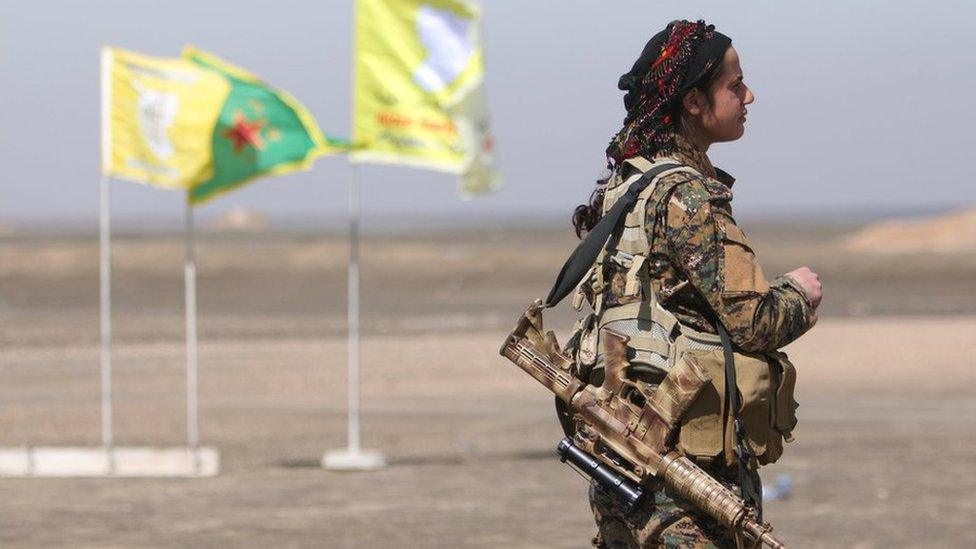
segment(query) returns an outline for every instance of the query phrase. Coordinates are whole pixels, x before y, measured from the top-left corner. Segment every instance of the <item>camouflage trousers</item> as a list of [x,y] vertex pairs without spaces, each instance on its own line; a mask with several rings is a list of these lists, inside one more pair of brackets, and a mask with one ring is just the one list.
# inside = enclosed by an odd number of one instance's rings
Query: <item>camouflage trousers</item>
[[726,528],[679,496],[662,487],[646,494],[642,503],[629,513],[624,513],[612,495],[594,486],[590,488],[590,502],[598,528],[598,533],[592,544],[601,549],[638,549],[653,548],[676,549],[733,549],[737,547],[733,532]]

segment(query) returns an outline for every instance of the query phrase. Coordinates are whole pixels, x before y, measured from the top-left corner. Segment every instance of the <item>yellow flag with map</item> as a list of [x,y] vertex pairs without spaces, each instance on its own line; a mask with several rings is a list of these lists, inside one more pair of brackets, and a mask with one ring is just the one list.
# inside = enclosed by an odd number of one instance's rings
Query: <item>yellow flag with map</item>
[[404,164],[462,174],[460,190],[464,197],[497,189],[501,183],[494,165],[495,152],[483,90],[484,73],[479,33],[480,7],[472,0],[357,0],[355,20],[352,161]]
[[232,87],[226,79],[183,59],[156,58],[116,48],[103,48],[102,53],[102,117],[102,168],[104,174],[172,189],[187,189],[194,182],[208,177],[212,170],[210,152],[214,123]]

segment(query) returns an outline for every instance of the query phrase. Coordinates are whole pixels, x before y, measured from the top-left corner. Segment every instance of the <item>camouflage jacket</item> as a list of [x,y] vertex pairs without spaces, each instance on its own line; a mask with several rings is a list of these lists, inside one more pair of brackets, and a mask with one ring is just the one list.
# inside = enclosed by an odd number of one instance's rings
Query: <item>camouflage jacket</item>
[[743,232],[736,224],[731,211],[733,177],[713,167],[707,156],[679,137],[677,150],[667,155],[700,172],[704,178],[687,173],[676,173],[663,177],[648,202],[645,227],[651,248],[648,257],[652,288],[662,304],[682,322],[700,331],[715,333],[708,311],[714,311],[727,330],[734,344],[746,351],[770,351],[785,346],[807,331],[818,319],[803,288],[789,276],[781,276],[768,283],[760,265]]

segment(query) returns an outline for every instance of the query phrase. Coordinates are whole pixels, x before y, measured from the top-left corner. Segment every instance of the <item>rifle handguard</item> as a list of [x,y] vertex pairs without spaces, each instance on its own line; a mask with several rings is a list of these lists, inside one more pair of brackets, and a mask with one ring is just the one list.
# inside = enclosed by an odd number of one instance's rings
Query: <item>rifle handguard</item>
[[659,472],[666,485],[729,528],[740,529],[751,539],[759,541],[774,549],[785,549],[785,544],[771,534],[772,529],[771,525],[759,523],[748,511],[741,499],[731,491],[687,458],[673,452],[661,457]]

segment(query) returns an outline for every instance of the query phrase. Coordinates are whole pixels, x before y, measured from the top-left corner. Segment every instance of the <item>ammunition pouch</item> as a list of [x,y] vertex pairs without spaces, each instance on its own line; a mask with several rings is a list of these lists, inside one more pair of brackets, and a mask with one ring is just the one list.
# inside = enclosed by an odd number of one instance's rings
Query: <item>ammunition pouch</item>
[[[784,441],[793,441],[792,431],[797,421],[795,412],[798,405],[794,399],[795,369],[784,353],[753,354],[736,352],[734,356],[737,389],[740,395],[740,417],[745,429],[744,445],[755,458],[751,468],[775,462],[782,454]],[[720,349],[708,352],[687,351],[678,361],[694,360],[706,373],[710,380],[704,387],[681,420],[677,448],[687,455],[706,465],[723,463],[728,466],[735,466],[734,443],[734,432],[726,394],[723,351]]]

